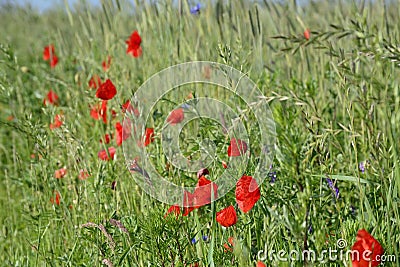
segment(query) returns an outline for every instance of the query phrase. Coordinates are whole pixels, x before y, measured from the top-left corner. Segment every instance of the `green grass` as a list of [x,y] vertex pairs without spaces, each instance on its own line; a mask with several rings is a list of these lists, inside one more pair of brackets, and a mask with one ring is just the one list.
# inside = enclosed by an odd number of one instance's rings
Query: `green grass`
[[[186,266],[199,261],[201,266],[256,266],[258,250],[295,250],[312,249],[318,252],[330,248],[335,249],[338,238],[348,241],[346,250],[352,248],[358,229],[365,228],[383,245],[386,255],[397,255],[396,262],[387,262],[384,266],[400,266],[400,151],[399,4],[380,1],[339,1],[331,5],[324,1],[296,6],[296,1],[279,4],[268,1],[206,1],[199,15],[191,15],[186,1],[182,1],[181,15],[174,1],[136,2],[137,9],[123,1],[104,1],[100,9],[89,8],[82,4],[73,11],[60,8],[40,14],[32,9],[3,6],[0,10],[0,135],[0,208],[0,266],[100,266],[105,258],[117,266]],[[215,220],[215,212],[235,202],[234,190],[220,200],[194,211],[187,217],[163,216],[169,207],[151,198],[140,189],[126,168],[121,146],[117,147],[116,160],[108,162],[99,161],[97,154],[105,146],[98,141],[107,133],[115,133],[114,124],[124,118],[120,106],[152,75],[171,65],[195,60],[213,61],[233,66],[247,74],[265,95],[274,116],[277,138],[273,169],[277,174],[276,183],[269,183],[269,177],[261,186],[261,199],[248,214],[238,211],[238,224],[224,230]],[[111,78],[119,93],[108,103],[109,115],[114,108],[118,115],[106,124],[91,119],[89,107],[98,102],[94,90],[88,89],[88,82],[93,74],[99,74],[102,79]],[[196,137],[209,138],[216,136],[218,159],[228,161],[226,153],[229,141],[218,126],[206,121],[195,122],[196,127],[186,127],[181,136],[186,155],[197,156]],[[158,133],[152,148],[152,161],[163,176],[169,179],[192,185],[196,183],[196,174],[183,172],[166,166]],[[127,55],[125,41],[134,30],[138,30],[142,38],[143,55],[138,59]],[[53,43],[60,61],[53,70],[42,58],[43,47]],[[149,124],[158,131],[172,105],[162,101],[157,107],[163,118],[153,118]],[[43,106],[43,99],[51,88],[60,96],[59,106]],[[187,86],[168,96],[171,101],[182,102],[194,88]],[[65,121],[61,128],[51,131],[48,126],[55,114],[64,113]],[[210,179],[215,180],[224,171],[218,160],[210,168]],[[326,182],[326,177],[332,178],[341,193],[337,200]],[[257,139],[257,127],[251,118],[245,126],[256,134],[249,138],[254,145]],[[54,171],[65,166],[69,173],[62,179],[54,179]],[[109,72],[102,71],[101,63],[109,55],[113,58]],[[351,266],[351,262],[338,260],[324,263],[325,266]],[[55,189],[61,194],[60,206],[49,203]],[[233,252],[226,251],[224,245],[232,235],[236,241]],[[87,169],[92,176],[84,181],[78,179],[79,169]],[[267,266],[290,266],[288,262],[266,261]],[[104,226],[103,231],[95,227],[81,227],[88,222]],[[311,30],[311,38],[307,41],[302,34],[307,27]],[[207,242],[201,240],[193,245],[192,238],[201,239],[203,234],[210,237]],[[127,233],[117,226],[110,219],[118,220],[125,226]],[[219,92],[211,96],[226,100],[230,96]],[[257,157],[253,155],[248,172],[253,171]],[[200,97],[208,94],[206,87],[195,92]],[[359,162],[367,162],[364,174],[359,169]],[[297,261],[294,266],[314,265],[309,262]],[[110,189],[113,181],[117,182],[116,190]]]

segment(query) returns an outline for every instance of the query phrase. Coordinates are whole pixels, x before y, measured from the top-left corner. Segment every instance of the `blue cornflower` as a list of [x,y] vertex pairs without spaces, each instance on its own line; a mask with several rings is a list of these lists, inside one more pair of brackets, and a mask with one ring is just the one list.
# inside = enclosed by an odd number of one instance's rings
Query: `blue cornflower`
[[330,178],[326,178],[326,180],[329,186],[333,191],[336,198],[338,199],[339,197],[339,189],[335,186],[333,182]]
[[193,238],[191,241],[192,244],[196,244],[197,242],[196,238]]
[[193,14],[199,14],[200,12],[201,6],[199,2],[197,5],[190,8],[190,13]]
[[209,239],[210,238],[206,235],[203,235],[202,238],[204,242],[207,242]]

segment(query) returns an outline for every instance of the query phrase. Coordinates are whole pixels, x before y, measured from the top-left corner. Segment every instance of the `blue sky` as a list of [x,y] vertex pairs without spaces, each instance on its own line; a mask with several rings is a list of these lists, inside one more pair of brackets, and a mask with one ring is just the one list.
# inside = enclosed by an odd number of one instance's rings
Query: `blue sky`
[[[60,6],[64,6],[64,0],[10,0],[0,0],[0,4],[2,2],[7,2],[16,3],[20,5],[24,5],[28,3],[30,3],[32,6],[40,11],[48,9],[50,7],[60,5]],[[100,0],[87,0],[85,1],[91,4],[98,5],[100,4]],[[70,6],[77,2],[81,1],[79,0],[66,0],[69,4]]]

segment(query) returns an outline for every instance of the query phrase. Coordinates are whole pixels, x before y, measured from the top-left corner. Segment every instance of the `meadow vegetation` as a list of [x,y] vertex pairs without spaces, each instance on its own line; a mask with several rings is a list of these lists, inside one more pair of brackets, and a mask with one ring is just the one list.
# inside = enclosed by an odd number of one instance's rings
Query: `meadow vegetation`
[[[324,250],[337,248],[339,238],[347,242],[343,250],[350,250],[360,229],[366,229],[383,247],[386,255],[397,255],[396,261],[386,262],[384,266],[400,266],[400,93],[399,4],[394,1],[312,1],[300,4],[295,1],[202,1],[199,12],[191,10],[198,3],[191,1],[105,1],[97,8],[82,3],[70,8],[61,6],[42,12],[5,3],[0,7],[0,163],[0,266],[256,266],[258,251]],[[149,77],[172,65],[197,60],[218,62],[232,66],[248,75],[264,93],[274,117],[277,142],[270,174],[260,186],[261,197],[248,213],[241,212],[235,203],[235,190],[217,201],[190,212],[188,216],[165,215],[170,207],[151,198],[136,184],[126,166],[122,148],[116,142],[116,124],[124,118],[122,106]],[[218,160],[209,167],[208,179],[215,180],[224,170],[221,161],[230,161],[226,152],[230,143],[218,124],[203,120],[199,125],[201,131],[194,133],[187,126],[181,137],[186,156],[195,155],[198,149],[193,136],[216,139]],[[166,178],[193,185],[197,182],[196,174],[179,171],[168,165],[160,143],[160,119],[165,119],[173,105],[165,101],[158,104],[150,125],[155,131],[153,143],[149,145],[155,167]],[[107,104],[106,120],[93,118],[90,111],[102,103],[88,83],[95,74],[103,81],[110,78],[118,92]],[[216,222],[216,213],[233,204],[237,213],[237,223],[226,229]],[[301,260],[293,262],[293,266],[351,266],[351,259],[325,259],[324,263]],[[128,55],[126,41],[135,30],[141,36],[141,56]],[[208,94],[188,86],[172,96],[177,101]],[[44,48],[52,43],[58,60],[53,68],[43,57]],[[98,153],[111,146],[115,148],[114,160],[102,160]],[[290,262],[265,259],[266,266],[289,266]],[[54,105],[44,102],[51,89],[59,97]],[[253,130],[251,116],[246,125]],[[111,139],[109,145],[104,138],[107,133]],[[257,142],[257,134],[250,139],[253,144]],[[253,164],[245,172],[251,175]],[[63,125],[56,125],[59,118]]]

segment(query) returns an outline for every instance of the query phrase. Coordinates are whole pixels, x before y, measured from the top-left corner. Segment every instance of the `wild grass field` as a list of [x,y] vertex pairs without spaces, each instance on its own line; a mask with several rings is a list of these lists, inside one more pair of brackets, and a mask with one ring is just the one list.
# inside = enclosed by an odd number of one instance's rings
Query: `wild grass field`
[[[0,266],[379,266],[400,266],[400,92],[399,3],[395,1],[235,1],[193,1],[105,1],[98,7],[91,7],[82,2],[69,9],[67,5],[40,12],[32,8],[5,3],[0,6],[0,139]],[[258,183],[256,191],[250,190],[247,182],[240,182],[225,196],[194,209],[163,204],[147,194],[138,182],[127,168],[124,153],[125,132],[124,120],[128,107],[126,101],[153,75],[171,66],[192,61],[211,61],[231,66],[247,75],[260,89],[272,113],[276,134],[273,160],[263,183]],[[219,124],[212,120],[190,121],[179,135],[180,146],[186,159],[199,158],[199,142],[206,137],[216,145],[216,158],[207,168],[209,173],[203,176],[173,167],[163,152],[163,123],[179,124],[181,114],[169,115],[177,103],[209,97],[228,103],[231,96],[210,86],[194,86],[189,84],[170,92],[160,100],[150,114],[144,140],[152,164],[161,176],[180,185],[214,185],[230,163],[235,145]],[[246,150],[250,164],[230,182],[234,183],[243,175],[252,176],[263,152],[256,149],[260,139],[256,120],[241,103],[230,108],[240,113],[250,134]],[[368,251],[381,259],[356,261],[344,256],[347,251]],[[316,258],[301,258],[303,251],[315,252]]]

